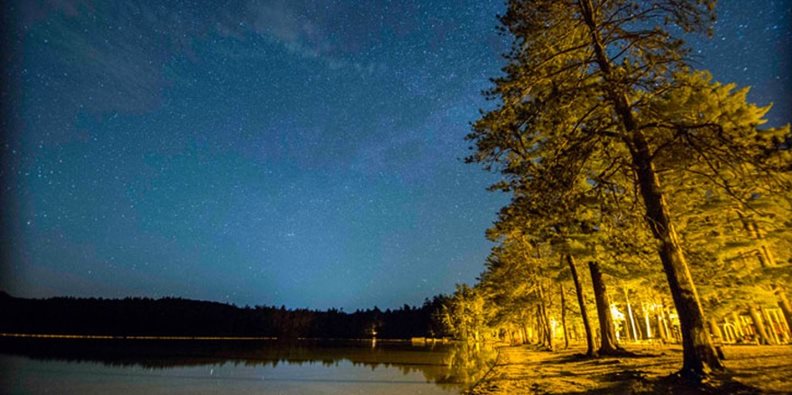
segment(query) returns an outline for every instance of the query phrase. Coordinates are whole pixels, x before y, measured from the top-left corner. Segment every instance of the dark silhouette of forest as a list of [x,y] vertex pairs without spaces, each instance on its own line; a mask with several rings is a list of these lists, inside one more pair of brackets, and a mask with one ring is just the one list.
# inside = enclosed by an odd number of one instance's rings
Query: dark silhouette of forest
[[0,332],[9,333],[138,336],[223,336],[246,337],[275,337],[279,339],[318,338],[356,339],[376,337],[383,339],[406,339],[414,337],[439,337],[445,335],[438,317],[447,297],[440,295],[427,300],[419,307],[405,305],[398,309],[381,311],[378,307],[351,312],[335,309],[325,311],[268,306],[242,307],[223,303],[170,297],[157,299],[139,297],[119,299],[61,297],[42,299],[17,298],[0,291]]

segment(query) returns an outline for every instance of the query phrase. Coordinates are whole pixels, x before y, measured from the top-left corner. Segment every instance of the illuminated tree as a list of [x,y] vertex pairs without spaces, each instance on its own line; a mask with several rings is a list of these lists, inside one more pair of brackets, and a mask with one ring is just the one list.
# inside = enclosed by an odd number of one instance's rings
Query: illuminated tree
[[[578,273],[574,256],[592,258],[596,256],[596,244],[601,241],[594,230],[595,211],[584,203],[590,201],[592,188],[584,179],[568,190],[556,189],[550,190],[551,196],[544,197],[554,202],[553,207],[543,207],[539,201],[531,197],[537,192],[526,188],[536,185],[525,184],[515,190],[512,202],[501,210],[498,221],[487,233],[488,237],[505,245],[515,238],[521,242],[512,245],[522,246],[523,262],[532,261],[535,267],[534,272],[556,281],[561,281],[567,270],[574,284],[581,317],[587,341],[587,356],[595,356],[592,329],[589,321],[583,288]],[[556,179],[557,174],[550,169],[544,169],[542,180],[548,183],[569,181]],[[543,259],[529,258],[528,254],[535,254],[530,250],[540,246],[548,246]],[[615,344],[609,342],[613,338],[602,336],[605,341],[600,349],[606,353],[616,349]]]
[[[786,295],[782,284],[788,283],[792,275],[792,266],[788,261],[790,234],[790,221],[792,210],[788,196],[765,195],[751,198],[751,206],[747,207],[721,191],[712,187],[698,177],[683,177],[676,177],[666,184],[670,187],[669,201],[679,218],[679,231],[691,258],[692,274],[700,284],[703,300],[708,302],[713,316],[724,316],[736,310],[744,310],[749,313],[757,328],[763,344],[776,342],[770,335],[775,331],[764,331],[761,317],[755,306],[772,306],[777,302],[784,312]],[[784,322],[788,321],[785,310]]]
[[489,302],[488,306],[493,306],[494,314],[489,326],[524,326],[530,314],[530,310],[534,311],[535,324],[533,327],[538,335],[540,344],[551,351],[554,347],[551,323],[553,293],[550,289],[549,283],[559,270],[549,263],[549,251],[547,247],[530,242],[528,237],[516,228],[501,240],[501,244],[495,247],[487,260],[485,272],[480,276],[479,287]]
[[459,284],[449,303],[445,307],[443,314],[443,321],[449,331],[456,337],[466,341],[477,342],[483,340],[483,336],[482,332],[486,329],[486,313],[484,307],[484,298],[477,289],[468,286],[464,284]]
[[[677,33],[705,32],[713,15],[714,1],[674,0],[634,1],[624,0],[598,1],[510,0],[506,14],[500,18],[504,29],[514,37],[504,76],[497,78],[489,96],[498,100],[496,108],[483,114],[468,137],[478,149],[468,160],[499,170],[507,177],[499,186],[510,191],[528,184],[530,190],[545,190],[550,197],[558,195],[551,190],[572,188],[581,175],[600,188],[612,185],[624,191],[636,190],[645,212],[645,222],[654,239],[680,321],[684,349],[682,375],[698,380],[710,371],[723,369],[705,325],[706,321],[667,202],[660,172],[683,172],[692,167],[685,161],[701,164],[706,176],[728,191],[730,178],[738,177],[744,164],[766,181],[773,170],[769,158],[779,146],[778,134],[757,131],[766,110],[746,103],[744,94],[712,82],[707,74],[690,72],[684,60],[688,50]],[[552,207],[554,202],[538,193],[530,198],[546,200],[539,206]],[[541,178],[553,173],[553,183]],[[677,163],[669,158],[686,158]]]

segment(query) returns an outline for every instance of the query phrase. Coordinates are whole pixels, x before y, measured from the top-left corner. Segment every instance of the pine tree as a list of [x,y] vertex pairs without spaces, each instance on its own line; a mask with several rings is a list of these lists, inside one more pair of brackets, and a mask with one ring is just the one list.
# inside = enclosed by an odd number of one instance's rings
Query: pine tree
[[[600,209],[589,205],[594,200],[592,194],[599,191],[582,178],[576,181],[563,180],[575,186],[566,190],[558,189],[548,192],[559,192],[549,198],[554,202],[554,207],[541,206],[541,201],[531,197],[543,191],[528,189],[531,184],[523,184],[515,188],[512,202],[501,210],[498,220],[492,228],[488,230],[488,237],[492,240],[507,245],[510,239],[519,239],[524,247],[521,251],[540,250],[544,246],[543,259],[538,257],[530,258],[524,254],[524,262],[533,261],[535,279],[549,281],[563,281],[569,275],[574,284],[587,342],[587,356],[595,356],[592,331],[588,317],[583,288],[574,261],[575,257],[591,259],[597,259],[604,239],[602,233],[595,230],[601,228]],[[605,341],[600,348],[601,353],[606,354],[617,350],[613,336],[602,337]],[[553,182],[557,175],[550,169],[542,169],[542,180]],[[600,321],[600,328],[609,328],[610,310],[604,315],[598,315]],[[604,300],[604,287],[595,288],[595,300]],[[539,291],[547,287],[539,282],[538,287]],[[549,298],[537,298],[540,303]]]
[[711,82],[706,74],[690,72],[684,60],[689,50],[677,33],[706,32],[713,17],[714,1],[699,0],[609,1],[580,0],[565,2],[550,0],[510,0],[506,14],[501,17],[503,29],[514,37],[504,76],[494,80],[495,87],[487,94],[499,103],[495,109],[483,114],[468,137],[478,149],[468,160],[485,164],[485,168],[500,170],[507,178],[497,186],[509,190],[524,188],[547,193],[531,195],[538,207],[552,207],[559,190],[570,190],[582,177],[598,187],[637,192],[644,210],[645,222],[656,242],[659,257],[679,316],[683,341],[683,376],[699,380],[722,367],[706,327],[706,321],[671,214],[657,166],[668,165],[662,172],[683,172],[686,168],[668,159],[683,153],[685,158],[707,167],[706,176],[728,191],[731,181],[745,165],[768,181],[774,162],[768,158],[778,149],[778,134],[757,131],[764,109],[745,103],[745,95]]
[[488,305],[494,312],[494,320],[490,322],[490,327],[499,327],[508,331],[512,328],[520,329],[526,319],[526,311],[534,310],[536,319],[535,332],[539,333],[539,343],[551,351],[554,347],[550,319],[553,314],[552,292],[548,283],[558,275],[558,268],[549,263],[549,248],[529,241],[527,236],[516,229],[502,238],[500,245],[493,248],[492,254],[488,257],[485,271],[480,277],[478,286],[489,301]]

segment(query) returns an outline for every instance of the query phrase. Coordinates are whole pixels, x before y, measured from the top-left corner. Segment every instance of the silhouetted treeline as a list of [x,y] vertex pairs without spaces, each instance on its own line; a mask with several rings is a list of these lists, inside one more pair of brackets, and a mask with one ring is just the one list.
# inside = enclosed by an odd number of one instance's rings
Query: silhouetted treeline
[[16,298],[0,291],[0,332],[132,336],[256,336],[286,338],[370,338],[375,330],[378,338],[438,337],[446,335],[436,317],[447,298],[441,295],[427,300],[419,307],[404,306],[398,309],[381,311],[376,307],[349,313],[335,309],[325,311],[268,306],[242,307],[223,303],[175,298],[136,298],[114,299],[60,297],[44,299]]

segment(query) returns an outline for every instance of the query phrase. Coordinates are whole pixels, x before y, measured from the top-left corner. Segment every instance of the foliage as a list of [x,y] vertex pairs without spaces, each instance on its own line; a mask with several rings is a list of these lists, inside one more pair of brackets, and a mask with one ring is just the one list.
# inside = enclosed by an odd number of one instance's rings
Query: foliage
[[148,298],[107,299],[97,298],[63,298],[33,299],[15,298],[3,293],[0,297],[0,332],[129,336],[244,336],[290,338],[339,338],[356,339],[372,337],[372,327],[376,330],[378,338],[440,337],[445,335],[433,317],[438,314],[445,302],[445,296],[437,296],[418,307],[404,306],[398,309],[381,311],[377,308],[356,311],[349,313],[335,309],[324,311],[269,306],[241,307],[221,303],[175,298],[152,299]]
[[[714,19],[713,0],[593,1],[516,0],[508,2],[507,11],[501,18],[503,32],[514,38],[502,76],[493,79],[494,87],[485,94],[496,103],[493,110],[483,112],[467,137],[475,149],[467,161],[501,173],[502,179],[491,188],[511,193],[513,198],[487,236],[498,243],[475,290],[496,303],[488,304],[493,311],[507,312],[512,321],[536,301],[529,296],[546,281],[564,281],[563,266],[555,264],[559,256],[570,255],[597,261],[608,276],[632,287],[647,283],[655,289],[663,279],[655,268],[661,266],[678,314],[684,349],[683,373],[697,379],[721,365],[711,344],[687,256],[692,258],[693,273],[704,283],[707,298],[724,299],[723,281],[734,280],[746,285],[744,294],[762,295],[763,301],[780,288],[771,275],[788,272],[788,265],[762,265],[761,271],[724,264],[749,253],[769,261],[770,251],[789,242],[789,192],[792,188],[789,127],[761,129],[768,109],[747,102],[747,89],[716,82],[708,72],[692,70],[687,63],[686,33],[707,33]],[[727,231],[726,212],[738,213],[749,234]],[[718,267],[728,275],[703,277]],[[501,318],[489,323],[503,325],[511,321]],[[538,297],[543,308],[549,298]]]

